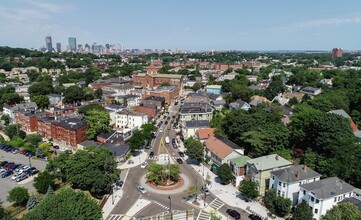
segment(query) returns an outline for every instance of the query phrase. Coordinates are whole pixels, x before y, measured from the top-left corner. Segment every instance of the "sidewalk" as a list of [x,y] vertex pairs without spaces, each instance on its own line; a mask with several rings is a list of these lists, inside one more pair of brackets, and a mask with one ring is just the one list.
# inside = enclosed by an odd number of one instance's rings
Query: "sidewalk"
[[120,200],[123,194],[123,189],[121,188],[117,189],[116,188],[111,196],[110,194],[105,204],[102,209],[103,219],[107,219],[107,218],[115,206]]
[[[117,167],[118,169],[122,170],[132,168],[137,166],[141,164],[146,161],[147,157],[148,157],[148,153],[142,150],[140,154],[139,155],[130,157],[129,159],[122,164]],[[128,163],[130,159],[134,163]]]
[[[240,194],[237,188],[231,185],[232,184],[226,185],[222,185],[216,182],[217,175],[212,172],[206,167],[204,167],[204,177],[203,174],[203,167],[202,163],[200,166],[190,164],[191,167],[198,172],[200,176],[201,176],[205,179],[208,174],[211,178],[210,179],[211,183],[208,187],[211,192],[219,199],[221,200],[229,206],[238,207],[248,212],[252,211],[262,217],[266,219],[268,211],[267,208],[263,206],[257,202],[246,202],[240,198]],[[275,219],[283,219],[278,217]]]

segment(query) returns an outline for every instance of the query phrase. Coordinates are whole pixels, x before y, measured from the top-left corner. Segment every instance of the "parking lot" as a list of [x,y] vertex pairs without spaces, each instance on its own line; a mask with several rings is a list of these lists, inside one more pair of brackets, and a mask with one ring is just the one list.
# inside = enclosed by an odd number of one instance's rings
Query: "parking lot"
[[[20,182],[18,182],[11,180],[11,176],[4,178],[0,178],[0,200],[4,203],[2,204],[7,206],[8,202],[6,198],[8,194],[9,191],[13,188],[18,186],[22,186],[29,189],[29,193],[35,190],[33,186],[33,179],[34,177],[32,176]],[[16,164],[20,163],[24,165],[28,165],[29,163],[29,158],[23,155],[18,153],[19,154],[8,153],[2,150],[0,150],[0,161],[4,161],[13,162]],[[36,159],[30,158],[31,166],[36,168],[41,171],[45,170],[46,163],[47,162],[43,161]]]

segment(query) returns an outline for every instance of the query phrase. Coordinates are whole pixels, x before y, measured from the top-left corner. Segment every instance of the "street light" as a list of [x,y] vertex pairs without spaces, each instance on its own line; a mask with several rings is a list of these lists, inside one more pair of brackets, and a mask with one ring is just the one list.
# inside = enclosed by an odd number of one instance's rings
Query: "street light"
[[170,196],[168,197],[169,201],[169,213],[171,213],[171,197]]
[[29,162],[29,167],[31,167],[31,156],[28,156]]

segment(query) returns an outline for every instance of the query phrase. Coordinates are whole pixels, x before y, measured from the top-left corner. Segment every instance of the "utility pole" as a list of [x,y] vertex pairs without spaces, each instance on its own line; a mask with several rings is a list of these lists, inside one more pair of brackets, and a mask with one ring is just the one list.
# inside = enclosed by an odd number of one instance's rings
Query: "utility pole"
[[171,196],[168,197],[169,201],[169,213],[171,213]]

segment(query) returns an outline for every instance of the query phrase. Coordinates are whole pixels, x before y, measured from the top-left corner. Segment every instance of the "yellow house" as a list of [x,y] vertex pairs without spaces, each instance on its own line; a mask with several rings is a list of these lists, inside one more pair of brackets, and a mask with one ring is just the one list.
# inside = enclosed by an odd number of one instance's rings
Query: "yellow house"
[[258,183],[258,188],[260,195],[264,195],[265,192],[269,185],[270,178],[270,174],[272,171],[288,167],[292,165],[293,164],[280,156],[276,154],[271,154],[273,155],[269,155],[256,158],[247,161],[246,174],[247,177],[254,181]]

